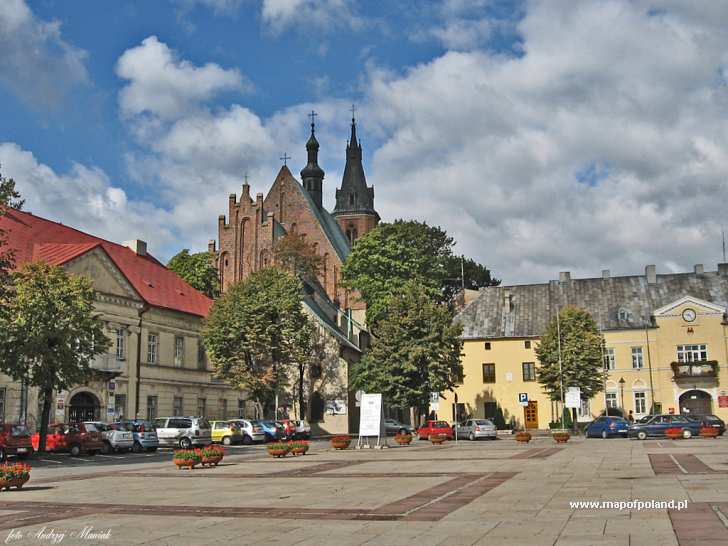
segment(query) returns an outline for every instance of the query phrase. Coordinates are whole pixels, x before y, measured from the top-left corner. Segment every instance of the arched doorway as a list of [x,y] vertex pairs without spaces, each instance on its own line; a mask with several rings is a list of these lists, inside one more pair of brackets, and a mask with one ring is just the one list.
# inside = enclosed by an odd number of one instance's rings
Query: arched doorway
[[688,415],[693,414],[712,414],[712,400],[710,395],[704,391],[696,390],[691,390],[682,394],[679,399],[680,413]]
[[69,423],[75,423],[85,421],[94,421],[99,419],[100,415],[100,403],[97,397],[90,392],[84,391],[76,394],[70,399],[69,406]]

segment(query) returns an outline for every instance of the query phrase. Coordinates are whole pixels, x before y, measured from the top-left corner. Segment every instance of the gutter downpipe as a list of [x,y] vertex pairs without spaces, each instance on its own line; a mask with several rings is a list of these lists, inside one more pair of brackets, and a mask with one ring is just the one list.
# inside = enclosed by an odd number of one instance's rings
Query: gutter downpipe
[[136,357],[136,374],[135,397],[135,419],[139,419],[140,401],[141,366],[142,327],[143,316],[150,308],[148,304],[144,303],[138,314],[139,319],[138,326],[138,335]]
[[[655,405],[654,396],[653,373],[652,371],[651,356],[648,325],[645,325],[645,330],[647,349],[648,365],[650,384],[651,402],[650,415],[654,415],[654,411]],[[651,323],[651,317],[650,320]]]

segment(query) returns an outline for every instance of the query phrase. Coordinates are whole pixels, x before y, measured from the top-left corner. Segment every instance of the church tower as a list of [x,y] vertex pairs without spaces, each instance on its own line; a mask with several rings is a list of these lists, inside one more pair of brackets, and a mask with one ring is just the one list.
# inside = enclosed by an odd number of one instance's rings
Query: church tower
[[307,164],[300,173],[304,189],[308,192],[318,209],[322,209],[322,185],[324,176],[324,172],[318,164],[317,160],[318,158],[319,144],[315,136],[315,120],[316,113],[312,112],[309,116],[311,117],[311,135],[306,145],[308,160]]
[[351,244],[359,237],[372,230],[381,219],[374,208],[374,187],[367,187],[362,161],[362,149],[356,135],[356,121],[352,116],[351,129],[351,136],[346,149],[346,161],[341,188],[336,190],[336,205],[332,214],[336,219]]

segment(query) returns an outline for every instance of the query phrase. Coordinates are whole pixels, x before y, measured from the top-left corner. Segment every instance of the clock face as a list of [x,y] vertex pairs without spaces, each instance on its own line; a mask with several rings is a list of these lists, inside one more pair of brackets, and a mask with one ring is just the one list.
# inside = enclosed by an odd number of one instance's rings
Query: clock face
[[696,314],[695,310],[688,308],[682,312],[682,316],[685,321],[688,322],[692,322],[696,319]]

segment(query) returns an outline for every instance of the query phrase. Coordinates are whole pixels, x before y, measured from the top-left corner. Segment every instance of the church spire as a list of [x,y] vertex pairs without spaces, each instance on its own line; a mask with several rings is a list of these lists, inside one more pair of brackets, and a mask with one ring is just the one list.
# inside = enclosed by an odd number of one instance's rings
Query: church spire
[[315,118],[318,114],[313,111],[308,115],[311,119],[311,134],[306,144],[308,159],[307,164],[300,173],[304,188],[310,195],[312,199],[318,208],[322,208],[322,184],[324,176],[324,172],[318,164],[318,158],[319,144],[315,136]]

